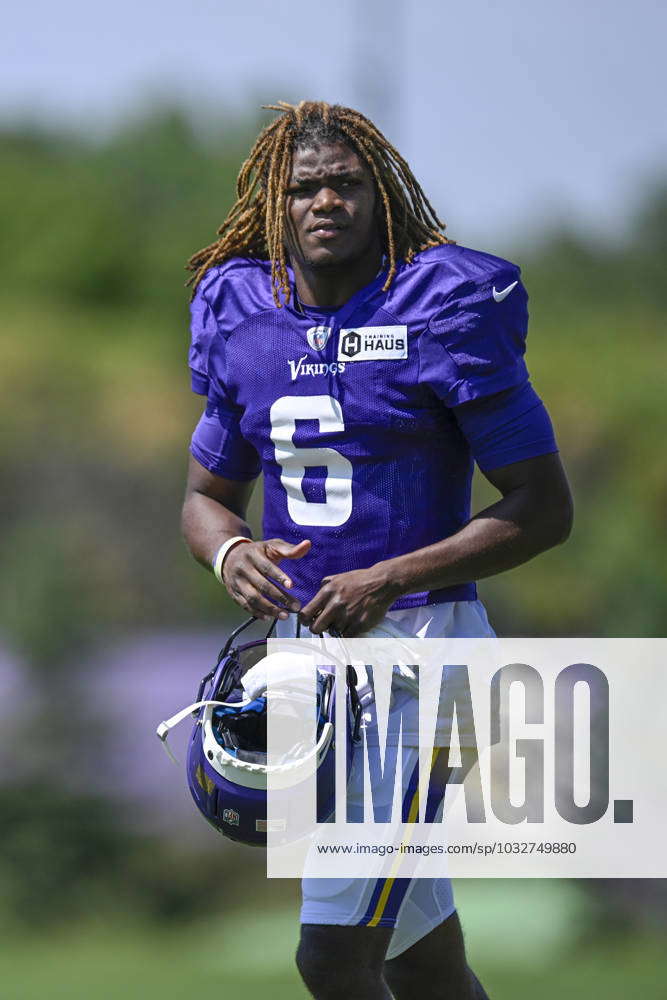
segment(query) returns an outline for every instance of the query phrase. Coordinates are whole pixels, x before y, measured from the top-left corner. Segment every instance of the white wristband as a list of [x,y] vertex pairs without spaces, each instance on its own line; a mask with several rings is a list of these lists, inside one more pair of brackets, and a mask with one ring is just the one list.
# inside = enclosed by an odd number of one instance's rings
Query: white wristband
[[245,542],[251,542],[252,539],[242,536],[233,536],[225,541],[218,550],[213,561],[213,570],[214,574],[220,583],[223,583],[222,573],[224,561],[229,551],[237,544]]

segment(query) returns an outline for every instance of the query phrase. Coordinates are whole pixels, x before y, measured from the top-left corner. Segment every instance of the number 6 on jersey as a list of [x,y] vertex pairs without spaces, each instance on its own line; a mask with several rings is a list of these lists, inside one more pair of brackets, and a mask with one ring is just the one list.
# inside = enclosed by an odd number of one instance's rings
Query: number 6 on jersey
[[[296,420],[318,420],[321,434],[343,431],[345,427],[339,401],[330,395],[284,396],[277,399],[270,408],[271,438],[274,444],[276,460],[281,467],[281,482],[286,490],[289,516],[297,525],[338,527],[347,521],[352,511],[352,463],[336,450],[328,447],[298,447],[293,440],[296,429]],[[324,485],[326,500],[322,502],[306,500],[302,486],[307,468],[326,467],[326,475]]]

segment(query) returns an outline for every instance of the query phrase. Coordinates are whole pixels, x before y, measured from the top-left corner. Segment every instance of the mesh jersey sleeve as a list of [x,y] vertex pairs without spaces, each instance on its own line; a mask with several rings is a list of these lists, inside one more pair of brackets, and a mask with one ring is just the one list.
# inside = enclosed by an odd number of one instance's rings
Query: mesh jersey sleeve
[[191,342],[188,358],[193,392],[207,396],[207,405],[193,433],[190,445],[190,452],[200,464],[217,475],[236,480],[250,480],[256,478],[262,468],[256,449],[242,435],[240,424],[242,410],[231,398],[226,387],[225,343],[215,314],[206,296],[207,283],[205,278],[200,284],[191,305]]
[[463,404],[453,408],[454,415],[470,446],[473,456],[482,470],[490,470],[541,455],[557,452],[558,448],[550,418],[544,404],[528,381],[499,393]]
[[218,334],[218,322],[211,306],[205,294],[206,277],[198,286],[194,297],[190,305],[191,321],[190,327],[191,339],[188,360],[191,377],[192,392],[206,396],[209,390],[208,364],[210,348],[214,339]]
[[256,478],[261,470],[260,459],[255,449],[241,434],[237,416],[216,405],[209,402],[194,431],[190,445],[190,452],[199,463],[213,473],[229,479],[246,481]]
[[478,283],[473,281],[465,282],[455,289],[418,339],[420,368],[420,381],[428,383],[436,394],[448,406],[454,406],[496,393],[526,381],[528,376],[524,358],[528,319],[527,295],[519,277],[519,269],[509,265]]

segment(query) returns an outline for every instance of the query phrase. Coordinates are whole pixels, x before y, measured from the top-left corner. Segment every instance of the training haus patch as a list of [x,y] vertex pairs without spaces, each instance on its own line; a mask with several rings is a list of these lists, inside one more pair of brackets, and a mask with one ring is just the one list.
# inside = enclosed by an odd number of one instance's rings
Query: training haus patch
[[397,360],[407,358],[407,326],[402,325],[379,327],[362,327],[354,329],[340,329],[337,361]]

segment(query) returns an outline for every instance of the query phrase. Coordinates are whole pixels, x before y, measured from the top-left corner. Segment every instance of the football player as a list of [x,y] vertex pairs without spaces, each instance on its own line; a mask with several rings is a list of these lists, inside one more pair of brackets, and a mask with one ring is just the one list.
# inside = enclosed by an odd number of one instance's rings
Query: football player
[[[379,634],[434,636],[492,636],[474,581],[510,569],[568,538],[573,507],[549,417],[529,381],[524,359],[528,300],[516,265],[452,242],[405,160],[370,121],[356,110],[320,102],[272,105],[278,117],[261,132],[238,177],[237,198],[215,241],[193,256],[192,344],[189,358],[193,389],[207,400],[193,437],[182,530],[193,556],[216,575],[240,607],[261,619],[277,618],[278,635],[318,635],[335,626],[344,636]],[[487,996],[466,962],[462,933],[448,879],[305,879],[297,967],[314,998],[473,999]],[[470,491],[474,461],[500,494],[500,500],[470,518]],[[260,471],[264,474],[263,539],[253,540],[245,518],[248,501]]]

